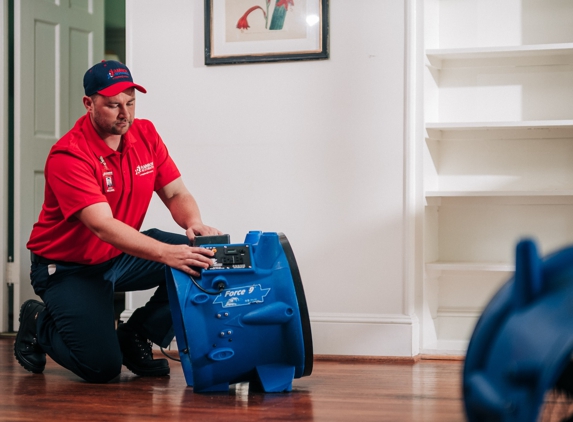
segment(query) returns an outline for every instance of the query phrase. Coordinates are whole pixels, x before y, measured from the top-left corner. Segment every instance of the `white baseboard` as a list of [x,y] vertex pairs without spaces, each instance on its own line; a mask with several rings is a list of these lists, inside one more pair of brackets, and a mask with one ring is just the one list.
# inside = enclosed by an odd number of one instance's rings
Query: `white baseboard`
[[[417,319],[404,315],[393,314],[389,315],[383,314],[353,314],[331,313],[311,313],[310,316],[314,354],[325,355],[409,357],[416,356],[419,352],[417,347],[418,327]],[[120,318],[125,321],[131,316],[134,310],[127,310],[122,313]],[[171,342],[171,350],[177,350],[177,345],[175,339]]]
[[438,340],[437,343],[421,350],[420,353],[424,355],[431,355],[454,356],[465,356],[469,342],[468,340]]
[[310,315],[314,354],[323,355],[368,356],[411,357],[418,354],[417,346],[418,330],[417,318],[403,315],[367,314],[350,314],[314,313]]
[[134,311],[135,310],[129,309],[131,310],[125,310],[120,314],[120,318],[119,319],[124,322],[125,322],[130,318]]

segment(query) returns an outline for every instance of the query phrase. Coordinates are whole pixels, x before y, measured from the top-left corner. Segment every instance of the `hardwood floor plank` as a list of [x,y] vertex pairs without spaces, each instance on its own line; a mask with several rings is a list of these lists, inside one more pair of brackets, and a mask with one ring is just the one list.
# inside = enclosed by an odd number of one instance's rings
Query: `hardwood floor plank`
[[170,361],[171,376],[158,378],[139,378],[124,368],[119,378],[108,384],[88,384],[49,359],[44,373],[40,375],[29,373],[19,366],[12,354],[13,338],[0,338],[0,420],[17,422],[30,421],[134,421],[141,422],[161,420],[180,421],[356,421],[396,421],[459,422],[464,420],[460,388],[462,361],[421,360],[415,363],[386,363],[355,360],[337,361],[333,359],[315,361],[312,376],[293,380],[293,392],[277,394],[251,393],[246,383],[235,385],[228,394],[196,394],[186,385],[182,369],[177,362]]

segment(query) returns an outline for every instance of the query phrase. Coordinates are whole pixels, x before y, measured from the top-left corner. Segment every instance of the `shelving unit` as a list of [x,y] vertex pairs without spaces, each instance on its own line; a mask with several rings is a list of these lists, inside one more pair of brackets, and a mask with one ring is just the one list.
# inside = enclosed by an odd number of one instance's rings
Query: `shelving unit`
[[481,311],[492,296],[514,271],[513,249],[521,238],[535,238],[542,255],[573,243],[573,5],[559,0],[503,0],[499,1],[447,0],[428,0],[423,2],[425,27],[424,110],[425,141],[423,145],[424,163],[424,311],[422,321],[422,354],[463,354]]

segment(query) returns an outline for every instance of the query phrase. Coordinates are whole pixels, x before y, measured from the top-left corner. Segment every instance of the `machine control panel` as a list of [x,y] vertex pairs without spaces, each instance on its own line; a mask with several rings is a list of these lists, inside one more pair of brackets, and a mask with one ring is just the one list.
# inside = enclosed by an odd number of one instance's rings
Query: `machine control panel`
[[211,267],[206,270],[221,270],[244,269],[248,269],[252,268],[251,249],[249,245],[245,244],[239,244],[237,245],[205,245],[202,247],[213,251],[215,255],[212,259],[213,263],[212,267]]

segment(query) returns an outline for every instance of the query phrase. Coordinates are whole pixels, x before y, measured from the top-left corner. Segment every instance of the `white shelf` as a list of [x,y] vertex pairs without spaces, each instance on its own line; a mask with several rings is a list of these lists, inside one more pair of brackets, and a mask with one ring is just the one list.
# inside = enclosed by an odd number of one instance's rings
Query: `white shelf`
[[556,43],[554,44],[544,44],[498,47],[476,48],[433,49],[427,49],[426,53],[428,57],[433,57],[444,60],[451,59],[479,59],[501,57],[527,57],[536,56],[559,55],[564,55],[573,56],[573,43]]
[[555,61],[554,57],[569,59],[573,58],[573,43],[557,43],[555,44],[543,44],[501,47],[473,48],[437,49],[427,49],[426,54],[432,67],[439,69],[450,67],[452,62],[464,60],[469,62],[467,65],[472,67],[483,66],[492,64],[491,59],[502,59],[504,65],[511,64],[518,65],[523,64],[516,59],[534,59],[536,64],[562,64],[559,60]]
[[437,206],[449,204],[468,203],[472,202],[514,205],[569,205],[573,204],[573,191],[569,190],[563,191],[426,191],[425,195],[427,206]]
[[472,131],[481,130],[487,130],[504,129],[511,130],[522,129],[529,130],[542,129],[565,128],[573,129],[573,120],[537,120],[537,121],[489,122],[430,122],[426,123],[426,129],[445,131],[453,131],[468,130]]
[[515,272],[515,265],[506,263],[496,262],[445,262],[438,261],[426,263],[426,271],[472,271],[495,272]]
[[466,140],[475,139],[564,139],[573,138],[573,120],[542,120],[520,121],[460,122],[426,122],[426,128],[427,138],[439,140],[452,139]]
[[568,190],[564,191],[426,191],[426,197],[569,197],[573,197],[573,190]]

